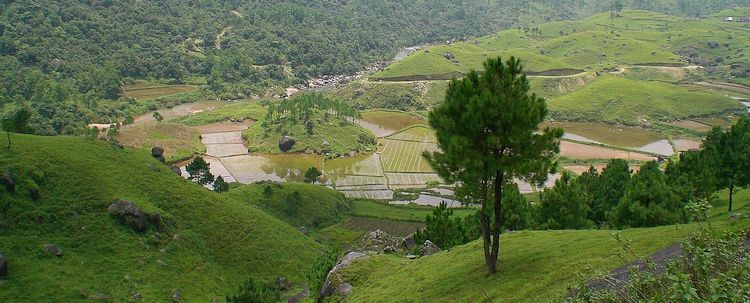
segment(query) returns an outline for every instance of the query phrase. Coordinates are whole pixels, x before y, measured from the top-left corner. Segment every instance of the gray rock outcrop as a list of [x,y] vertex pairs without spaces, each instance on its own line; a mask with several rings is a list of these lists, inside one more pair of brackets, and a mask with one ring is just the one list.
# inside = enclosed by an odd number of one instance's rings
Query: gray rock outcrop
[[[358,252],[349,252],[330,270],[318,296],[318,302],[320,302],[325,298],[331,296],[344,284],[348,284],[348,282],[344,280],[340,273],[340,271],[348,267],[354,260],[367,258],[366,254]],[[351,291],[351,284],[348,290]]]
[[53,256],[59,257],[63,256],[64,252],[63,251],[59,246],[52,244],[44,244],[42,248],[43,251]]
[[426,240],[420,247],[419,252],[420,250],[420,255],[424,256],[428,256],[436,253],[441,251],[441,248],[440,248],[429,240]]
[[283,136],[279,141],[279,149],[283,152],[287,152],[291,150],[296,143],[296,141],[292,138],[288,136]]
[[121,223],[126,225],[134,230],[138,232],[143,232],[147,230],[148,226],[148,216],[132,202],[123,200],[118,201],[113,203],[106,209],[110,215]]

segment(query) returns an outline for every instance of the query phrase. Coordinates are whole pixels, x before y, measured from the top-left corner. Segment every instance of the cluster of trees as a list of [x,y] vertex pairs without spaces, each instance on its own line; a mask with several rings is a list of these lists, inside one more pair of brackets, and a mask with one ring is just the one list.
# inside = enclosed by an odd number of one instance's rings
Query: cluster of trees
[[210,171],[210,164],[201,157],[195,157],[186,167],[186,171],[188,172],[190,180],[195,182],[204,186],[212,185],[214,191],[220,193],[225,192],[229,190],[229,184],[224,180],[222,176],[215,177]]
[[[293,98],[285,99],[277,103],[271,102],[267,103],[268,110],[264,120],[260,123],[266,135],[272,127],[279,129],[291,125],[304,125],[308,136],[313,134],[316,123],[329,122],[331,118],[335,118],[339,123],[344,122],[352,122],[354,118],[359,117],[359,112],[355,109],[341,101],[328,98],[318,93],[301,94]],[[316,122],[316,118],[320,118],[318,113],[322,113],[322,120]]]
[[646,164],[632,176],[627,162],[623,160],[612,160],[602,172],[598,173],[593,167],[578,178],[574,178],[567,174],[557,181],[554,187],[542,193],[538,211],[538,228],[549,229],[578,229],[608,226],[618,228],[658,226],[688,221],[689,217],[685,207],[691,202],[702,200],[713,200],[718,190],[729,189],[729,212],[733,211],[733,195],[736,189],[750,185],[750,118],[743,116],[729,129],[714,128],[708,135],[701,150],[689,151],[681,154],[678,160],[669,162],[663,173],[655,160]]

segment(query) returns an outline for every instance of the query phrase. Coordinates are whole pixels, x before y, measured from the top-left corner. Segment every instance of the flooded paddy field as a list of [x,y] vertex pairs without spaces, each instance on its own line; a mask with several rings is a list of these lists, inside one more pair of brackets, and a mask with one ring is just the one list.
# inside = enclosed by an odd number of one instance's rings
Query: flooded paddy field
[[565,132],[568,139],[585,142],[592,142],[615,146],[631,148],[639,148],[659,140],[666,139],[663,135],[655,131],[638,127],[625,127],[599,123],[561,122],[551,122],[543,124],[543,127],[551,127],[562,128]]

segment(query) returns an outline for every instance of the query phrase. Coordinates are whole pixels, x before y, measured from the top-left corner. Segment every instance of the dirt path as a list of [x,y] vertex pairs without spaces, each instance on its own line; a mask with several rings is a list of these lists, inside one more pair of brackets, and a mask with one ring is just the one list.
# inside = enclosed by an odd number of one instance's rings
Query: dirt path
[[[642,260],[636,260],[616,269],[612,270],[605,278],[597,278],[589,280],[587,284],[591,289],[599,291],[604,291],[608,290],[618,292],[622,290],[630,280],[630,276],[631,268],[635,268],[637,271],[642,272],[648,270],[646,263]],[[649,256],[648,260],[652,261],[656,266],[653,272],[657,274],[662,273],[669,262],[683,254],[680,243],[675,243]],[[745,242],[746,251],[750,251],[750,237]]]
[[722,89],[734,92],[750,95],[750,87],[739,84],[732,83],[718,82],[695,82],[694,84],[706,87],[713,88]]
[[232,26],[227,26],[229,27],[225,27],[221,32],[217,34],[215,44],[215,48],[219,50],[221,49],[221,42],[223,37],[227,32],[233,28]]

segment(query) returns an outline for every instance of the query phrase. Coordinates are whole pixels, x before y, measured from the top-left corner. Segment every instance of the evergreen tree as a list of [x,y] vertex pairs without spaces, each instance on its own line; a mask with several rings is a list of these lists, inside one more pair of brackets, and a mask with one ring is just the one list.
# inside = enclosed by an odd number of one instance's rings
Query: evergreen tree
[[313,166],[314,167],[311,167],[305,172],[304,177],[304,182],[307,183],[313,183],[311,184],[317,183],[322,175],[322,173],[320,170]]
[[481,202],[480,224],[482,235],[486,267],[491,274],[496,272],[499,253],[499,238],[503,223],[503,191],[517,179],[524,179],[537,184],[543,182],[556,166],[554,160],[559,150],[559,142],[562,136],[562,129],[547,129],[538,133],[539,124],[544,121],[547,111],[545,100],[529,92],[530,87],[519,60],[512,57],[505,62],[498,58],[493,58],[484,63],[484,71],[481,76],[475,71],[471,71],[464,78],[451,81],[444,102],[429,113],[430,124],[435,130],[440,151],[424,154],[432,166],[446,181],[459,183],[466,188],[470,196]]
[[616,226],[621,228],[636,227],[650,227],[677,223],[685,219],[683,205],[680,201],[679,198],[667,184],[665,175],[660,171],[657,161],[651,161],[644,165],[632,178],[621,201],[611,214],[611,221]]
[[539,217],[540,228],[560,230],[565,229],[583,229],[593,227],[593,222],[588,219],[589,207],[587,203],[588,199],[588,195],[583,185],[569,173],[565,172],[560,179],[556,181],[553,188],[545,190],[540,196],[539,213]]
[[186,170],[189,175],[189,179],[202,185],[206,185],[214,183],[214,177],[210,171],[210,167],[209,163],[205,161],[202,157],[197,157],[186,166]]
[[10,132],[20,133],[24,133],[28,131],[28,123],[31,117],[31,111],[25,108],[21,108],[12,112],[4,118],[2,120],[2,128],[6,133],[8,142],[7,149],[10,150],[11,148],[11,139]]
[[301,202],[301,196],[299,192],[295,191],[294,192],[286,197],[286,206],[285,210],[288,216],[289,215],[293,215],[297,213],[299,209]]
[[618,205],[624,194],[631,178],[631,171],[627,161],[620,159],[612,159],[602,171],[597,180],[595,185],[589,188],[589,198],[590,212],[589,219],[601,226],[607,222],[608,214],[611,211]]
[[224,180],[222,176],[217,176],[213,184],[214,190],[215,192],[220,193],[227,192],[229,189],[229,184]]
[[427,239],[442,249],[448,249],[457,245],[461,245],[473,240],[468,237],[465,231],[463,221],[459,218],[453,216],[453,210],[447,207],[446,202],[441,202],[439,206],[433,210],[432,214],[425,217],[425,229],[416,231],[414,238],[417,243],[424,243]]
[[713,159],[709,160],[717,169],[716,181],[720,187],[729,189],[729,212],[733,211],[733,195],[736,188],[750,185],[750,118],[743,116],[726,132],[720,128],[716,127],[709,133],[703,145],[704,149],[704,155]]
[[161,123],[159,122],[163,121],[164,117],[158,112],[154,112],[153,117],[157,122],[157,123]]
[[269,206],[273,195],[273,190],[270,185],[266,185],[264,188],[263,193],[264,198],[266,202],[266,206]]

